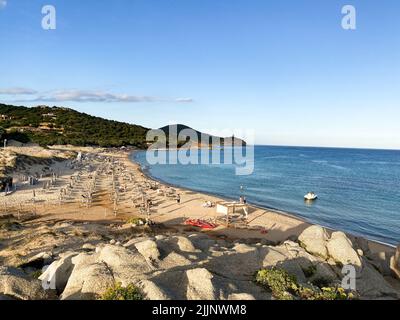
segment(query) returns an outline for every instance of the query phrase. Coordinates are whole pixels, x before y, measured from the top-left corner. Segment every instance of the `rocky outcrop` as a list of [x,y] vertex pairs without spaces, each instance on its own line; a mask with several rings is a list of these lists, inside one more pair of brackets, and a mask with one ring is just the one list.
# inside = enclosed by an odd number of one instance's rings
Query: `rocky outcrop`
[[261,256],[257,248],[249,246],[245,244],[239,244],[231,249],[220,247],[214,247],[210,248],[211,255],[207,257],[202,263],[208,270],[215,274],[237,280],[243,280],[243,281],[251,279],[254,272],[262,267],[262,253]]
[[137,250],[129,250],[123,247],[118,246],[106,245],[100,251],[97,255],[94,255],[95,262],[105,264],[112,274],[115,280],[125,285],[136,282],[145,278],[145,275],[153,270],[152,266],[147,261]]
[[114,285],[115,281],[113,276],[106,264],[92,263],[86,261],[82,261],[76,264],[74,269],[61,296],[61,300],[91,300],[96,299],[110,287]]
[[389,253],[387,252],[377,252],[375,253],[370,253],[367,257],[368,260],[371,265],[383,275],[386,276],[390,276],[392,273],[390,264],[391,258]]
[[329,236],[324,228],[320,226],[315,225],[310,227],[309,227],[302,232],[298,239],[301,244],[308,252],[312,254],[323,258],[327,258],[328,256],[327,248],[326,247]]
[[180,251],[185,252],[189,252],[191,253],[198,252],[200,251],[196,249],[193,244],[188,238],[180,236],[177,236],[173,238],[176,242],[178,246]]
[[365,265],[357,278],[356,283],[356,289],[363,299],[368,299],[387,298],[400,299],[400,295],[382,276],[379,272],[369,265]]
[[356,251],[353,247],[352,243],[348,237],[342,232],[333,232],[330,239],[327,243],[327,247],[329,256],[336,262],[342,265],[352,265],[356,267],[361,267],[361,259]]
[[351,242],[355,245],[353,246],[359,250],[362,250],[363,254],[368,256],[371,252],[369,246],[368,240],[364,239],[366,238],[358,237],[354,237],[354,240]]
[[[219,247],[214,241],[214,251],[205,253],[196,248],[189,238],[172,236],[155,239],[150,238],[137,242],[130,240],[130,249],[123,246],[109,245],[98,246],[95,252],[91,253],[83,252],[71,258],[73,269],[61,297],[63,299],[93,299],[102,295],[109,286],[116,282],[120,282],[124,285],[133,284],[140,288],[147,299],[159,299],[163,300],[174,299],[208,300],[221,299],[237,299],[241,297],[248,299],[270,299],[270,294],[253,284],[253,275],[255,271],[262,267],[258,249],[245,244],[238,244],[228,252],[228,248]],[[58,267],[59,261],[53,265]]]
[[157,263],[159,259],[160,255],[156,242],[152,240],[146,240],[135,244],[135,246],[139,253],[151,264]]
[[[324,259],[325,260],[332,260],[332,261],[342,265],[346,265],[350,264],[361,268],[361,259],[359,254],[346,234],[342,232],[333,232],[330,238],[324,227],[312,226],[303,231],[298,240],[302,247],[306,248],[306,251],[313,255]],[[360,239],[358,239],[358,243],[365,249],[366,244]]]
[[82,253],[72,258],[73,270],[60,299],[71,300],[88,300],[95,299],[102,295],[109,287],[113,286],[116,282],[120,282],[124,285],[131,283],[133,279],[141,279],[141,273],[151,270],[145,259],[139,254],[130,253],[131,251],[119,246],[106,245],[102,247],[99,247],[96,253]]
[[153,282],[148,280],[144,280],[139,282],[137,286],[138,286],[146,297],[147,299],[152,300],[170,300],[170,297],[159,287]]
[[191,261],[182,255],[174,251],[173,251],[169,253],[164,257],[165,258],[158,262],[158,267],[161,269],[167,270],[172,268],[181,267],[186,267],[191,265],[193,261]]
[[216,241],[210,238],[206,235],[202,234],[193,234],[188,237],[188,238],[196,248],[202,251],[206,251],[216,244]]
[[213,276],[207,269],[203,268],[198,268],[196,269],[191,269],[186,271],[186,275],[188,283],[187,288],[187,300],[216,300],[216,294],[214,286],[212,280]]
[[[340,285],[343,277],[341,265],[352,265],[356,267],[356,289],[362,298],[375,299],[399,297],[391,281],[387,282],[384,277],[382,271],[387,265],[379,268],[379,260],[387,261],[387,256],[374,257],[365,247],[368,256],[361,256],[355,251],[363,245],[359,240],[354,248],[352,242],[344,233],[334,232],[330,238],[323,228],[314,226],[305,230],[299,238],[299,242],[289,240],[277,245],[269,245],[265,242],[241,241],[215,240],[202,233],[148,236],[143,235],[136,237],[131,234],[125,239],[117,234],[111,245],[110,238],[98,239],[88,242],[85,246],[81,240],[73,249],[52,255],[53,262],[49,265],[37,281],[20,270],[4,268],[0,268],[0,299],[47,299],[48,297],[42,287],[56,289],[60,299],[69,300],[98,299],[109,288],[120,282],[124,286],[132,284],[138,287],[147,299],[157,300],[184,299],[219,300],[271,299],[271,293],[254,283],[254,273],[263,268],[280,268],[295,276],[298,282],[305,287],[312,285]],[[392,260],[392,266],[398,266],[399,253]],[[39,255],[30,262],[30,266],[37,257],[42,258],[46,255]]]
[[49,296],[42,287],[41,282],[26,275],[22,270],[10,267],[0,267],[0,296],[3,296],[3,300],[7,298],[21,300],[39,300],[48,299]]

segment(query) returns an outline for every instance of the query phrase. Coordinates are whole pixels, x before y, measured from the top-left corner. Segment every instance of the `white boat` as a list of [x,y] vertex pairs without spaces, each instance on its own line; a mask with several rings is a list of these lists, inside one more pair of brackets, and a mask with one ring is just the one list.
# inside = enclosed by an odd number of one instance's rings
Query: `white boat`
[[314,192],[310,192],[308,193],[304,196],[305,200],[310,201],[316,200],[318,197]]

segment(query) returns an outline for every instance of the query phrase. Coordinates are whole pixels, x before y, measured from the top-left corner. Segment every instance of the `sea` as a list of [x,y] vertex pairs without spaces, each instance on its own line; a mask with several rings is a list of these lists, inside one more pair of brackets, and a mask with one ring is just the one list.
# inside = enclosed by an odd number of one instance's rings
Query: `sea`
[[[148,162],[145,151],[136,152],[131,155],[133,161],[137,162],[153,178],[172,185],[219,196],[228,199],[238,200],[240,196],[245,196],[249,203],[260,207],[282,211],[301,218],[309,222],[356,235],[387,244],[396,245],[400,243],[400,150],[378,150],[356,149],[300,147],[254,146],[254,171],[249,175],[237,175],[237,165],[232,164],[196,164],[153,164]],[[304,195],[312,190],[318,195],[317,201],[309,202],[304,201]],[[222,159],[227,150],[215,149],[210,151],[210,160],[214,153],[220,153]],[[173,151],[160,150],[158,155],[163,154],[169,160]]]

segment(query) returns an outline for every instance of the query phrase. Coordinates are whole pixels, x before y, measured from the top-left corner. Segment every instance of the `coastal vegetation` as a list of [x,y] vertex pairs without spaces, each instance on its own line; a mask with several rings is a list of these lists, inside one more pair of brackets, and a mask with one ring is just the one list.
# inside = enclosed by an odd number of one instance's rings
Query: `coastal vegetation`
[[[44,147],[52,145],[96,146],[105,147],[112,147],[131,146],[139,148],[147,148],[148,144],[155,141],[146,141],[146,135],[150,129],[138,125],[115,121],[89,115],[69,108],[59,107],[39,106],[30,108],[22,106],[17,106],[0,104],[0,139],[14,140],[23,143],[36,143]],[[198,141],[195,144],[201,145],[200,141],[206,141],[207,144],[223,146],[226,141],[233,141],[234,145],[245,145],[245,141],[234,137],[224,138],[208,135],[181,124],[166,126],[160,129],[165,135],[165,147],[170,145],[169,140],[177,137],[182,130],[191,129],[194,133]],[[188,143],[189,138],[183,141],[178,141],[177,147],[182,147]]]
[[128,219],[127,220],[127,224],[136,225],[145,225],[146,221],[145,219],[136,217],[132,217]]
[[[2,137],[11,140],[15,140],[24,143],[31,142],[36,143],[42,146],[53,145],[64,145],[69,144],[79,146],[86,146],[91,145],[105,147],[119,147],[125,145],[140,147],[145,147],[146,134],[149,129],[141,126],[99,118],[67,108],[42,106],[32,108],[0,104],[0,127],[4,129]],[[2,131],[0,128],[0,136]]]
[[279,300],[292,300],[296,299],[307,300],[349,300],[354,299],[355,295],[352,293],[347,293],[343,288],[336,286],[323,286],[319,287],[310,283],[309,286],[302,285],[298,283],[296,277],[290,274],[285,270],[277,268],[272,268],[270,269],[263,269],[258,271],[256,275],[256,283],[260,284],[261,286],[270,290],[275,298]]
[[142,300],[144,299],[143,295],[137,287],[132,284],[130,284],[124,288],[120,282],[116,282],[112,287],[109,287],[101,297],[101,300]]

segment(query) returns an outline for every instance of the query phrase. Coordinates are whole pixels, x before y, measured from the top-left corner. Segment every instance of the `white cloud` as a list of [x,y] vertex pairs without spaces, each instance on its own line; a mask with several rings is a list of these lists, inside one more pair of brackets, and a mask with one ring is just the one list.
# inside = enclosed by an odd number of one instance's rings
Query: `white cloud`
[[34,90],[22,88],[13,88],[1,89],[0,87],[0,95],[36,95],[33,99],[17,100],[15,101],[22,102],[86,102],[127,103],[150,102],[166,102],[189,103],[193,102],[193,99],[189,98],[163,98],[151,96],[144,96],[124,94],[118,94],[102,91],[80,90],[60,90],[40,93]]
[[193,99],[191,98],[179,98],[175,99],[176,102],[185,103],[189,103],[193,102]]
[[5,0],[0,0],[0,9],[2,9],[6,7],[7,5],[7,1]]
[[152,97],[140,96],[136,96],[124,94],[117,94],[109,93],[101,91],[94,91],[72,90],[61,90],[59,91],[55,91],[45,95],[38,96],[36,99],[38,101],[51,102],[55,101],[56,102],[70,101],[79,102],[149,102],[157,100]]
[[[31,89],[18,87],[14,87],[12,88],[0,88],[0,94],[3,95],[32,95],[37,93],[37,91]],[[1,0],[0,0],[0,4],[1,2]]]

